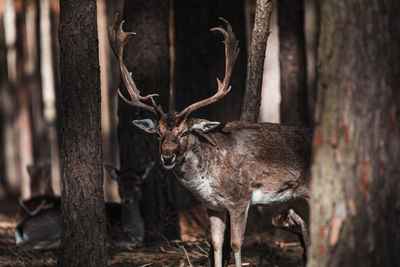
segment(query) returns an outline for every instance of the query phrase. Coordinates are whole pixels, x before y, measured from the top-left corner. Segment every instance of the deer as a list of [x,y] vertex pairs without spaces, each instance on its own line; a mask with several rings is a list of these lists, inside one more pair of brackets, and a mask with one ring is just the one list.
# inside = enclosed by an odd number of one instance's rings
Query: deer
[[118,23],[118,15],[116,15],[113,25],[109,27],[110,42],[119,63],[120,74],[126,89],[124,95],[119,87],[118,94],[125,103],[135,108],[146,111],[152,117],[132,121],[133,125],[146,132],[157,136],[159,145],[160,161],[162,167],[173,172],[176,177],[207,209],[211,227],[211,236],[214,253],[214,266],[222,266],[222,249],[227,213],[230,217],[230,245],[232,249],[236,266],[242,266],[241,253],[249,207],[253,205],[263,205],[269,207],[274,215],[286,214],[283,219],[286,223],[283,227],[301,235],[305,242],[305,251],[309,244],[308,233],[308,208],[310,177],[311,143],[312,133],[306,128],[269,123],[249,123],[238,121],[224,123],[189,117],[191,112],[216,102],[229,93],[231,89],[229,83],[234,65],[239,52],[238,43],[229,21],[219,18],[226,25],[210,29],[210,31],[222,34],[225,51],[225,72],[223,80],[217,79],[217,92],[212,96],[189,105],[180,112],[172,111],[165,113],[162,108],[154,99],[159,94],[150,94],[142,96],[123,60],[124,47],[135,33],[123,31],[124,20]]
[[27,166],[27,171],[30,177],[31,183],[31,188],[32,194],[31,198],[25,200],[19,199],[20,208],[17,212],[16,217],[22,219],[34,215],[43,209],[52,208],[60,209],[61,202],[60,197],[55,196],[51,186],[51,167],[50,163],[43,163],[41,164],[32,164]]
[[[113,203],[109,202],[105,203],[105,207],[107,226],[106,242],[107,246],[130,248],[128,247],[134,247],[143,241],[145,233],[144,224],[139,209],[139,202],[142,193],[141,186],[143,182],[148,176],[155,163],[153,161],[144,168],[137,171],[129,170],[122,172],[109,165],[104,166],[111,178],[117,181],[119,195],[121,199],[121,203]],[[33,215],[26,218],[17,226],[14,235],[16,245],[22,245],[27,248],[31,248],[35,250],[55,249],[59,247],[61,239],[60,209],[60,205],[52,207],[41,209]]]

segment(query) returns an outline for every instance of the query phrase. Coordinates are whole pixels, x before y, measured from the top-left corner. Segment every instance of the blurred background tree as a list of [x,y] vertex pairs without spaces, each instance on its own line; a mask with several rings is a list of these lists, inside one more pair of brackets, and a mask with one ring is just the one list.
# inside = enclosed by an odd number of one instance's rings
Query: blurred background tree
[[400,3],[396,1],[369,1],[360,6],[358,1],[321,1],[321,34],[319,42],[318,98],[316,108],[316,126],[313,145],[314,159],[312,171],[311,222],[311,245],[309,266],[398,266],[400,262],[398,253],[400,246],[399,226],[400,222],[400,166],[399,162],[400,148],[400,92],[398,88],[400,83],[400,52],[395,47],[400,41],[400,24],[398,18],[400,14]]

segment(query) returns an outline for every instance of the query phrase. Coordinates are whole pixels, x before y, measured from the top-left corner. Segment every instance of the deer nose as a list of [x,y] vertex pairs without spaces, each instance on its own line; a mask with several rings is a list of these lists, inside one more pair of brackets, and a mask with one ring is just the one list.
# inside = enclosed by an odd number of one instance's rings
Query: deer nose
[[122,203],[128,205],[133,204],[133,198],[123,198],[122,201]]
[[176,159],[176,155],[174,153],[171,153],[167,154],[162,154],[161,156],[161,160],[163,164],[169,165],[173,163],[174,163],[175,159]]

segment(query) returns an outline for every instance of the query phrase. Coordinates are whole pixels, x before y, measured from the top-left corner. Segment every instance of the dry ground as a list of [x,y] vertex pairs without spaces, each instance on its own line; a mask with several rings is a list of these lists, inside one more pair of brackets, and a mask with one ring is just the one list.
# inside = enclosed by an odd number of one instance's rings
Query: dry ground
[[[117,250],[113,249],[108,249],[108,266],[207,266],[208,258],[209,243],[205,239],[194,243],[185,243],[178,241],[170,241],[166,240],[160,242],[143,244],[136,248],[132,249]],[[302,249],[296,238],[280,230],[271,229],[262,231],[251,229],[247,231],[243,248],[243,258],[244,266],[269,266],[273,267],[278,266],[287,267],[302,266],[302,261],[301,257]],[[13,211],[18,205],[15,203],[0,203],[0,267],[7,266],[57,266],[57,250],[47,251],[36,251],[28,250],[22,247],[18,247],[14,245],[14,230],[17,222],[12,211],[10,215],[9,209]]]

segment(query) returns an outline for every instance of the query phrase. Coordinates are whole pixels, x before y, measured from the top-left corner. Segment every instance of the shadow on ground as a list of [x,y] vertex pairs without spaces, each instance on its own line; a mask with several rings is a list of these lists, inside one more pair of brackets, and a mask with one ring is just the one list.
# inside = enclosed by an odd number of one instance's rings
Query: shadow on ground
[[[200,240],[196,242],[186,243],[177,240],[173,241],[166,240],[159,242],[142,244],[133,249],[116,249],[110,248],[108,251],[108,266],[207,266],[208,260],[209,242],[206,240]],[[281,230],[271,228],[267,230],[259,230],[260,227],[250,225],[245,237],[243,248],[243,266],[254,266],[289,267],[302,266],[302,249],[299,243],[295,237]],[[14,229],[18,222],[14,215],[18,207],[17,203],[14,202],[10,203],[0,203],[0,266],[57,266],[57,250],[41,251],[35,251],[29,250],[23,247],[17,247],[14,243]]]

